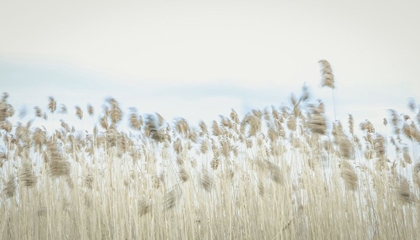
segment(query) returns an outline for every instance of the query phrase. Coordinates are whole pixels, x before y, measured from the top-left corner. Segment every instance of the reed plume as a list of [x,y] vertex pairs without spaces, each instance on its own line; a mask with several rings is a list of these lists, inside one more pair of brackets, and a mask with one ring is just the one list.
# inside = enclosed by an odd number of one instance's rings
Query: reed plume
[[321,135],[325,135],[327,126],[326,123],[326,119],[323,114],[323,109],[318,107],[319,108],[314,108],[312,109],[312,113],[309,118],[308,122],[308,126],[312,133],[318,134]]
[[282,184],[284,183],[284,179],[282,175],[282,171],[281,171],[280,167],[273,163],[269,161],[265,161],[266,166],[270,173],[270,177],[274,182],[278,184]]
[[4,122],[0,122],[0,129],[2,129],[6,131],[8,133],[10,133],[12,131],[12,127],[13,127],[11,122],[7,120],[2,121]]
[[346,188],[346,189],[350,190],[354,190],[353,191],[357,189],[358,176],[355,171],[354,169],[348,161],[344,160],[342,160],[340,164],[341,171],[341,175],[344,181]]
[[112,124],[116,124],[122,120],[122,111],[119,106],[119,103],[113,98],[108,98],[107,101],[110,105],[111,103],[111,108],[109,113]]
[[201,181],[201,185],[208,193],[211,189],[213,184],[213,181],[209,173],[206,169],[204,169],[202,170]]
[[139,131],[139,129],[140,131],[143,123],[143,121],[140,115],[139,117],[138,115],[134,110],[130,115],[129,121],[129,125],[131,129]]
[[87,107],[87,111],[89,115],[89,116],[93,116],[94,114],[94,107],[90,104],[88,104]]
[[68,111],[66,106],[63,104],[61,104],[60,107],[60,112],[58,113],[63,114],[67,114],[67,110]]
[[401,202],[406,203],[410,203],[413,201],[413,197],[411,192],[409,183],[406,178],[400,175],[400,176],[397,177],[396,182],[396,186],[394,187],[398,196],[398,198]]
[[347,136],[344,132],[342,126],[340,122],[337,122],[333,124],[333,129],[332,134],[334,137],[334,143],[339,146],[338,147],[341,156],[346,159],[352,158],[354,154],[354,149],[351,142]]
[[328,87],[332,89],[336,88],[335,87],[334,82],[334,77],[330,63],[326,60],[323,59],[319,61],[321,68],[321,74],[322,78],[321,85],[323,87]]
[[0,122],[4,121],[8,118],[13,116],[15,112],[15,111],[12,105],[8,103],[7,102],[7,98],[9,97],[8,93],[4,92],[3,95],[2,99],[0,102]]
[[231,110],[230,117],[233,122],[237,124],[239,124],[240,121],[238,115],[236,111],[232,108]]
[[139,212],[139,216],[142,216],[150,212],[151,208],[151,205],[148,200],[144,199],[143,199],[139,201],[138,206]]
[[349,131],[351,135],[354,135],[354,120],[352,115],[350,114],[349,113],[348,121],[349,127]]
[[334,93],[335,85],[334,77],[330,63],[326,60],[323,59],[319,61],[321,69],[321,77],[322,75],[321,82],[321,86],[324,87],[328,87],[332,89],[334,113],[334,119],[336,122],[336,113]]
[[76,112],[76,116],[80,119],[84,118],[83,117],[83,113],[82,109],[78,106],[75,106]]
[[189,174],[188,173],[185,169],[186,168],[181,167],[179,171],[179,177],[182,182],[187,182],[189,178]]
[[36,106],[35,108],[34,106],[35,112],[35,116],[41,118],[42,116],[42,110],[40,108]]
[[47,150],[48,154],[49,164],[51,175],[55,177],[64,176],[68,176],[70,173],[70,165],[66,160],[63,155],[59,150],[55,141],[51,140],[49,140],[47,144]]
[[15,176],[12,174],[11,174],[6,182],[5,187],[3,190],[3,192],[6,196],[7,198],[11,198],[15,196],[16,190]]
[[181,191],[179,187],[180,186],[175,186],[175,188],[169,192],[165,194],[164,199],[164,203],[166,211],[167,210],[169,210],[175,207],[179,200],[181,196]]
[[212,134],[215,136],[219,136],[221,135],[221,131],[217,122],[218,121],[213,120],[212,125]]
[[7,117],[7,103],[3,100],[1,101],[0,102],[0,122],[4,121]]
[[49,98],[48,110],[49,109],[51,113],[54,113],[56,110],[56,105],[57,105],[55,100],[51,95]]
[[158,142],[162,142],[164,141],[166,136],[165,135],[162,129],[159,128],[157,123],[156,120],[155,116],[151,115],[148,115],[146,118],[146,131],[152,139]]

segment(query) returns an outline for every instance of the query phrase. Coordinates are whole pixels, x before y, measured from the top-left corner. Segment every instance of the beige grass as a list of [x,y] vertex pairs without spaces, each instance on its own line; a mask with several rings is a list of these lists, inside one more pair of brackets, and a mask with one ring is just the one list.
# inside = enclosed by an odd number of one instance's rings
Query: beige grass
[[[142,117],[133,109],[124,124],[123,113],[115,99],[108,99],[103,112],[98,115],[100,127],[92,126],[92,131],[75,130],[63,120],[56,129],[50,130],[32,127],[30,123],[8,123],[14,111],[5,94],[0,104],[1,144],[5,148],[1,154],[0,239],[417,239],[420,225],[420,163],[407,160],[410,155],[407,146],[418,146],[419,122],[392,113],[393,140],[393,144],[385,144],[388,140],[378,133],[370,122],[360,124],[360,141],[355,132],[353,119],[350,115],[348,132],[338,123],[326,123],[323,102],[311,103],[309,96],[303,96],[290,107],[253,110],[241,120],[234,109],[230,115],[213,121],[210,128],[202,121],[197,128],[181,118],[170,124],[158,114]],[[47,108],[51,116],[44,119],[66,119],[67,107],[63,104],[57,112],[57,102],[51,96]],[[46,113],[37,106],[34,117],[42,117]],[[83,122],[83,111],[77,106],[75,115]],[[131,135],[121,130],[123,125],[130,126]],[[393,151],[396,159],[389,159],[385,153]],[[93,106],[88,105],[87,112],[93,117]],[[325,74],[329,74],[326,63],[322,62]],[[419,111],[418,107],[412,104],[410,110]]]

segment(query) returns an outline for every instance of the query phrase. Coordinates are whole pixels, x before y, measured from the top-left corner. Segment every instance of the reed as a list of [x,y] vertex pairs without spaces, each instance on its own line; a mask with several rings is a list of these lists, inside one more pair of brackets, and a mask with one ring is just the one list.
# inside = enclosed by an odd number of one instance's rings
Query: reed
[[[241,117],[233,108],[229,116],[221,116],[208,125],[202,120],[197,127],[181,117],[169,123],[159,114],[140,114],[133,108],[126,117],[117,100],[111,98],[107,99],[102,112],[97,113],[91,104],[85,109],[91,118],[97,117],[98,123],[90,128],[76,129],[66,119],[67,108],[50,96],[46,110],[36,106],[33,119],[27,122],[11,122],[15,110],[8,102],[8,94],[4,94],[0,102],[0,190],[0,239],[417,239],[420,225],[420,162],[414,157],[419,144],[419,122],[416,115],[420,108],[411,100],[409,107],[411,114],[404,116],[392,110],[387,122],[394,128],[393,134],[381,135],[369,120],[359,123],[359,132],[351,114],[348,120],[348,128],[343,127],[340,121],[328,122],[323,101],[312,101],[308,90],[305,86],[300,96],[291,95],[290,105],[253,110]],[[33,122],[57,114],[64,119],[52,129],[34,126]],[[329,63],[322,60],[323,86],[334,89],[334,78]],[[82,108],[75,106],[77,121],[84,121]]]

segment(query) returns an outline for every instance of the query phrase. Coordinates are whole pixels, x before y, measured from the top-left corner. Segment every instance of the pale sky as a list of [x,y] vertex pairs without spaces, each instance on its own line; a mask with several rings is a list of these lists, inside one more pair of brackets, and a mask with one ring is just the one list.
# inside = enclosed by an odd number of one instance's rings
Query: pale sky
[[1,1],[0,6],[0,91],[10,92],[10,102],[17,107],[21,105],[47,105],[48,96],[53,96],[73,109],[73,105],[85,106],[89,102],[99,107],[106,96],[113,96],[126,107],[136,107],[140,113],[157,112],[170,119],[181,115],[195,123],[200,119],[211,120],[220,114],[228,115],[232,107],[243,113],[248,109],[280,104],[288,101],[291,92],[298,93],[305,82],[327,105],[329,117],[333,119],[330,89],[321,89],[318,60],[325,59],[331,63],[335,76],[336,86],[335,93],[338,118],[344,121],[349,113],[353,114],[357,122],[367,119],[381,123],[381,119],[388,116],[387,109],[394,108],[406,113],[408,98],[412,97],[420,103],[420,1],[297,1],[178,1],[76,1]]

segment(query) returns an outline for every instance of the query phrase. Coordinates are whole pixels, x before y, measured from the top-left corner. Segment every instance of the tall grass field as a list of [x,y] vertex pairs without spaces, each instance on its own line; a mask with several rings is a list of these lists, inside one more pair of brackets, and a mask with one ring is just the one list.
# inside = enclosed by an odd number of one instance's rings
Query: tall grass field
[[[380,129],[387,129],[386,133],[379,133],[369,120],[356,124],[351,115],[345,120],[326,115],[323,100],[313,100],[307,88],[303,87],[302,92],[291,96],[288,105],[253,110],[241,117],[233,108],[229,116],[224,116],[207,123],[202,121],[195,125],[182,118],[167,120],[159,114],[141,114],[134,109],[123,112],[118,101],[112,98],[107,99],[103,106],[69,107],[56,102],[54,97],[47,98],[45,105],[18,112],[8,101],[8,94],[4,92],[0,105],[0,239],[252,239],[420,239],[420,166],[418,149],[420,142],[420,106],[410,100],[406,113],[389,110]],[[334,76],[328,61],[321,60],[321,86],[331,89],[334,98]],[[88,126],[86,119],[98,119],[94,125]],[[11,120],[29,118],[29,121]]]

